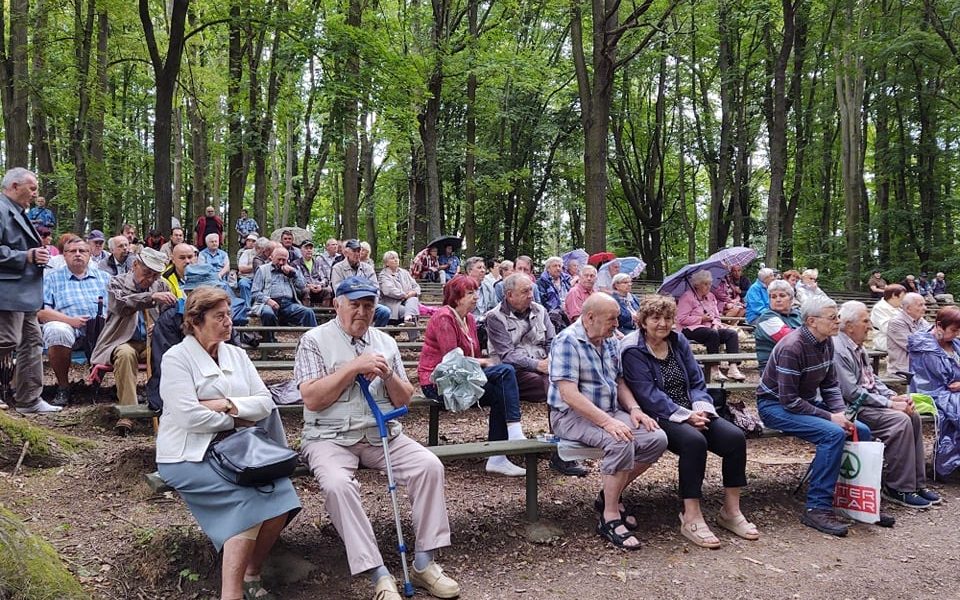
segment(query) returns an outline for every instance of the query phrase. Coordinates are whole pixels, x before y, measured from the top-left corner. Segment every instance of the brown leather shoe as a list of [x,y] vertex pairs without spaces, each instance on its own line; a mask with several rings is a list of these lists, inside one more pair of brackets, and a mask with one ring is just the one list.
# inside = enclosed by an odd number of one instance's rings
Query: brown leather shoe
[[121,436],[126,436],[133,430],[134,424],[130,419],[124,418],[120,418],[116,423],[114,427],[117,434]]

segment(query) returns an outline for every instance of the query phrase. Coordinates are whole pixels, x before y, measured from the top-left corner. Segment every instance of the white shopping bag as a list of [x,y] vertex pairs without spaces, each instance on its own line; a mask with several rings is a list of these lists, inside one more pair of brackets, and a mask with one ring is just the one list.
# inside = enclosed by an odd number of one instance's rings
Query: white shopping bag
[[845,443],[840,466],[840,473],[835,490],[833,504],[834,508],[855,520],[867,523],[875,523],[879,521],[880,505],[880,492],[884,446],[883,442],[859,442],[854,428],[853,440]]

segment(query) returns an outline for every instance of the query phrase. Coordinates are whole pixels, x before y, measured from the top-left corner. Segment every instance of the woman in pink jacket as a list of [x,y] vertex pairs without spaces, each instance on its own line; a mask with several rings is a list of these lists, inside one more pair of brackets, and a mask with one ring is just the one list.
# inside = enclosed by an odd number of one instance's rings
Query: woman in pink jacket
[[[713,278],[709,271],[702,270],[693,274],[690,280],[691,289],[684,293],[678,301],[676,327],[688,340],[705,345],[709,354],[719,353],[721,344],[725,344],[725,352],[729,354],[739,353],[739,342],[736,330],[725,326],[721,323],[718,302],[711,290]],[[723,381],[728,378],[744,382],[745,376],[739,371],[738,363],[731,362],[725,376],[721,373],[719,364],[710,364],[710,380]]]

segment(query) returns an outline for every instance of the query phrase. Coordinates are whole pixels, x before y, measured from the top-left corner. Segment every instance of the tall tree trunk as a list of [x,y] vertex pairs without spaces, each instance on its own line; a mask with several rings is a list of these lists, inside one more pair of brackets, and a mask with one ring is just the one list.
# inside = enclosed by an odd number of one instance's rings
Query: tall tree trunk
[[[465,255],[473,255],[477,253],[476,227],[476,208],[477,194],[475,177],[476,165],[476,101],[477,79],[475,72],[472,68],[467,77],[466,90],[466,152],[464,168],[464,227],[463,231],[465,251]],[[468,22],[469,34],[472,41],[476,40],[478,33],[478,0],[470,0],[468,8]],[[469,46],[474,49],[474,43]]]
[[160,55],[149,10],[149,0],[139,0],[139,12],[154,73],[155,94],[154,115],[154,162],[153,184],[156,201],[156,225],[163,231],[168,231],[171,223],[172,209],[171,154],[171,125],[173,109],[173,103],[181,62],[185,40],[185,23],[189,0],[168,0],[173,4],[169,24],[167,50],[164,58]]
[[[227,169],[228,187],[227,206],[242,206],[247,174],[246,147],[243,128],[241,105],[241,87],[243,72],[243,58],[241,9],[239,1],[235,0],[230,7],[230,20],[228,28],[228,74],[227,95],[228,115],[227,119],[228,151]],[[202,240],[196,240],[198,246],[202,244]]]
[[[57,181],[51,176],[54,172],[54,163],[51,147],[47,116],[48,108],[45,104],[43,90],[39,85],[33,84],[30,105],[32,114],[33,130],[31,146],[34,154],[34,164],[38,175],[43,183],[44,194],[49,204],[58,194]],[[46,73],[46,46],[49,35],[48,28],[48,15],[47,0],[37,0],[35,12],[36,20],[33,36],[32,72],[34,81],[45,79]]]
[[[343,164],[343,204],[342,211],[344,238],[355,238],[359,236],[358,210],[359,204],[359,141],[358,137],[359,99],[357,87],[360,81],[360,61],[359,52],[350,41],[343,50],[346,57],[343,66],[343,76],[345,80],[342,102]],[[345,24],[356,31],[361,30],[362,8],[359,0],[349,0]]]
[[2,101],[6,157],[5,164],[7,169],[15,167],[27,167],[29,158],[28,151],[30,133],[29,129],[28,110],[30,85],[28,67],[29,0],[9,0],[10,17],[9,22],[9,37],[4,41],[5,8],[0,5],[0,101]]
[[72,156],[74,163],[74,176],[76,188],[77,204],[72,227],[75,232],[83,230],[90,198],[89,189],[89,181],[87,137],[91,104],[91,92],[92,86],[89,77],[92,50],[95,9],[95,0],[89,0],[85,8],[81,1],[74,5],[74,48],[78,101],[77,113],[73,123],[71,138]]

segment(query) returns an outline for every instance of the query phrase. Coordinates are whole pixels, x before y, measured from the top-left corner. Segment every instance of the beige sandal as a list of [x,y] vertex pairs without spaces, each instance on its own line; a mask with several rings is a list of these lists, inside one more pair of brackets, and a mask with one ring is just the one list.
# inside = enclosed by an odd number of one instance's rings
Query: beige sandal
[[747,520],[745,516],[741,513],[733,517],[729,517],[725,516],[722,510],[718,513],[716,521],[719,526],[744,539],[754,541],[760,538],[759,532],[755,525]]
[[680,516],[681,526],[680,531],[683,536],[696,545],[703,548],[712,549],[716,549],[721,546],[721,542],[709,528],[704,521],[684,523],[682,513]]

